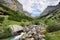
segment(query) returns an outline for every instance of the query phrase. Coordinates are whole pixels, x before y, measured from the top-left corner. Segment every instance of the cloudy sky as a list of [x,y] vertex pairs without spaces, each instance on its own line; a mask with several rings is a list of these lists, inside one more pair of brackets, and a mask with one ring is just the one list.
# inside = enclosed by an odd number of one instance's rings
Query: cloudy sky
[[18,0],[23,6],[23,10],[26,11],[27,11],[32,14],[30,15],[34,17],[36,16],[39,16],[44,10],[45,9],[49,6],[56,6],[59,2],[60,0]]

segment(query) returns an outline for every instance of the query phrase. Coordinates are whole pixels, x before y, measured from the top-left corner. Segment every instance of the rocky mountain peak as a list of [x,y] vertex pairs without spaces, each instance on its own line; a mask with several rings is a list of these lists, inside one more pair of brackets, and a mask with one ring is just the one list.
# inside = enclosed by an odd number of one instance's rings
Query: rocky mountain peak
[[0,3],[16,11],[18,11],[22,12],[23,11],[23,7],[21,3],[20,3],[16,0],[0,0]]
[[42,14],[41,12],[41,16],[43,16],[47,15],[51,12],[57,9],[60,9],[60,2],[58,5],[54,6],[48,6],[43,12]]

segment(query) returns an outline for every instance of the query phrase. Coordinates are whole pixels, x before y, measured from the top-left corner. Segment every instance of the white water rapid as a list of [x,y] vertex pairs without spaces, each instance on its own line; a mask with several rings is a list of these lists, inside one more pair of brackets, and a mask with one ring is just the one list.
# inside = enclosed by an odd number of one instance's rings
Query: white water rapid
[[16,36],[13,38],[9,40],[20,40],[21,36],[25,34],[26,33],[21,33],[21,35]]

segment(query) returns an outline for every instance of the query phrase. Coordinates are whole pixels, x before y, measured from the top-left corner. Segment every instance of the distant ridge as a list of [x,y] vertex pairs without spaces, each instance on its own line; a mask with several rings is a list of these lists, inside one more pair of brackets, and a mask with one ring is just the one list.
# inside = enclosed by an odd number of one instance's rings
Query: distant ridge
[[45,16],[51,14],[49,13],[55,10],[60,8],[60,2],[58,5],[54,6],[49,6],[43,11],[44,12],[39,15],[41,16]]

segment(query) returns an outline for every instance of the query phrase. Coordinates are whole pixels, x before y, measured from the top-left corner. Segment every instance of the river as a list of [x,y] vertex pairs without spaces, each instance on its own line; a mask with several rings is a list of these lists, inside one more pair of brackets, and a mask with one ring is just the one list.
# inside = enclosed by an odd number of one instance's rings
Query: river
[[25,34],[26,33],[20,33],[22,34],[11,38],[8,39],[10,40],[20,40],[21,36]]

